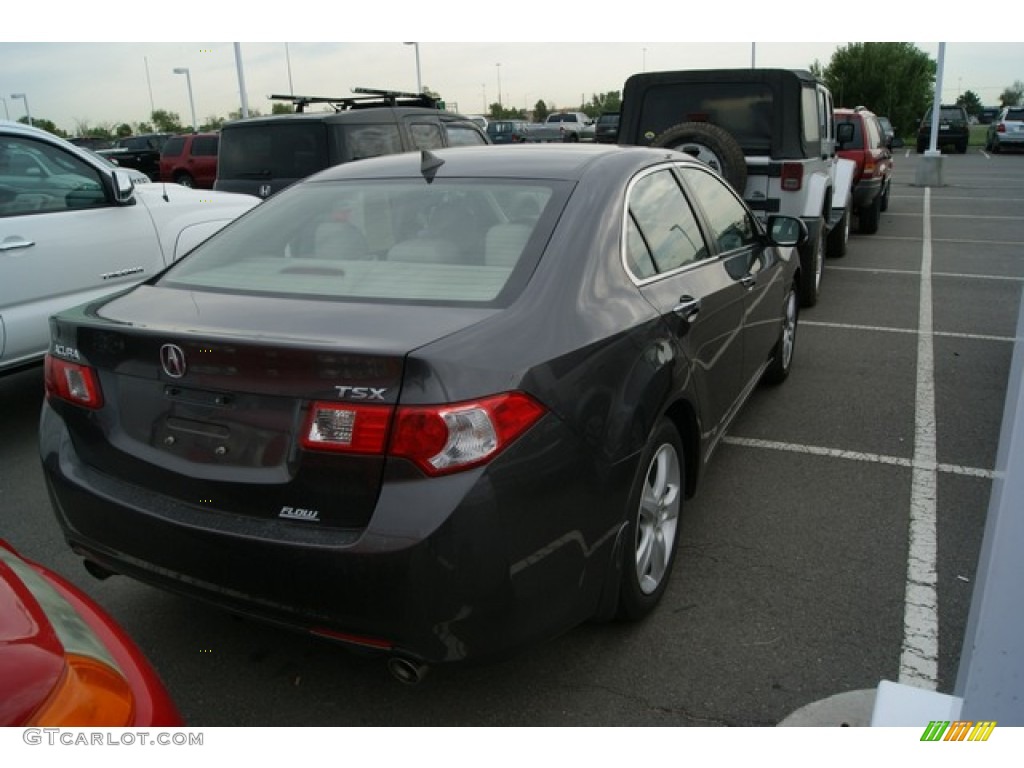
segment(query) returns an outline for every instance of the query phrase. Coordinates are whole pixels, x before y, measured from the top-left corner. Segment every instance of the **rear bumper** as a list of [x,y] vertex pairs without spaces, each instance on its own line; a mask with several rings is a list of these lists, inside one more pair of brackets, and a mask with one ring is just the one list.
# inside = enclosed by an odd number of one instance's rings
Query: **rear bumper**
[[[181,503],[92,470],[79,460],[59,414],[44,404],[39,444],[48,491],[65,538],[76,552],[107,569],[250,616],[383,652],[435,663],[508,655],[525,645],[560,634],[595,614],[612,560],[613,545],[625,508],[629,471],[589,465],[585,451],[553,417],[543,421],[485,468],[429,480],[399,461],[390,466],[370,525],[362,530],[320,528],[309,522],[247,519]],[[549,470],[538,470],[537,456],[545,457]],[[567,487],[564,477],[580,478]]]

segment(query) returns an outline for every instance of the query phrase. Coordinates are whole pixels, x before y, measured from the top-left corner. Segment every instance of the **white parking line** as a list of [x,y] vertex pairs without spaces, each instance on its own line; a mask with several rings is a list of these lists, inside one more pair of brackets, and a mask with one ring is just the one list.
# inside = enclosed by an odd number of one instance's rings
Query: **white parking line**
[[[914,459],[874,453],[853,451],[816,446],[726,435],[722,440],[723,443],[739,447],[783,451],[831,458],[889,465],[904,468],[916,468]],[[991,480],[995,478],[994,470],[951,464],[940,463],[921,467],[924,469],[932,469],[940,473],[952,474]]]
[[[800,324],[801,328],[812,327],[821,327],[862,331],[910,334],[918,334],[918,330],[914,329],[864,325],[860,324],[835,323],[823,321],[805,321]],[[1018,341],[1016,337],[976,334],[956,332],[933,331],[931,335],[937,337],[987,341],[1012,342]]]
[[932,254],[930,206],[931,188],[925,188],[924,195],[922,258],[919,308],[915,416],[914,463],[912,470],[907,572],[904,613],[904,635],[898,682],[932,690],[937,689],[938,671],[937,529],[936,518],[937,496],[935,394],[934,385],[932,286],[931,280]]
[[[1024,282],[1024,276],[1015,276],[961,273],[932,272],[932,278],[969,279]],[[865,272],[875,274],[919,275],[920,270],[905,270],[885,268],[837,266],[829,265],[829,271]]]

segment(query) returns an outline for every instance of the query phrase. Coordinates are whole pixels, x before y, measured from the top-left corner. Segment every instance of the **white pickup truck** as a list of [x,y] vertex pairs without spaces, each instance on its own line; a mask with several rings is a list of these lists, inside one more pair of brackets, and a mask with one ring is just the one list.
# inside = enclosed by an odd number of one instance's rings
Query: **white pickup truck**
[[529,141],[550,142],[577,142],[581,140],[593,140],[594,134],[593,120],[583,112],[559,112],[548,115],[544,122],[539,124],[532,124],[529,136]]
[[43,130],[8,121],[0,121],[0,376],[40,362],[49,346],[49,317],[56,312],[129,287],[156,274],[238,216],[260,203],[259,199],[249,195],[188,189],[179,185],[152,183],[135,186],[125,170],[113,167],[88,152]]

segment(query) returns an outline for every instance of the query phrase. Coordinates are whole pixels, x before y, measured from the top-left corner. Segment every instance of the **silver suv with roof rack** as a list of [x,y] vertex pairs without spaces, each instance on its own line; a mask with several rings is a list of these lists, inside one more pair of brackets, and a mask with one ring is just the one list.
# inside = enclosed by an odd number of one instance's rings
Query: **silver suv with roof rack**
[[[237,120],[224,125],[221,130],[217,177],[214,190],[240,192],[263,198],[269,197],[302,178],[334,165],[374,156],[445,147],[490,144],[487,134],[468,117],[442,110],[444,103],[428,95],[366,88],[353,89],[357,96],[333,97],[289,95],[271,95],[270,100],[291,101],[296,113]],[[311,112],[307,109],[314,105],[328,105],[329,111]]]

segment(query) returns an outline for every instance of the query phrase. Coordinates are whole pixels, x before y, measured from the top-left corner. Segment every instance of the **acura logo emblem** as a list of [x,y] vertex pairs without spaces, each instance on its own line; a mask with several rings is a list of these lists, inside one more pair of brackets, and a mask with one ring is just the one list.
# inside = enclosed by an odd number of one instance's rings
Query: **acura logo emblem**
[[186,364],[184,352],[179,346],[172,344],[166,344],[161,347],[160,356],[162,367],[165,373],[172,378],[181,378],[186,373]]

